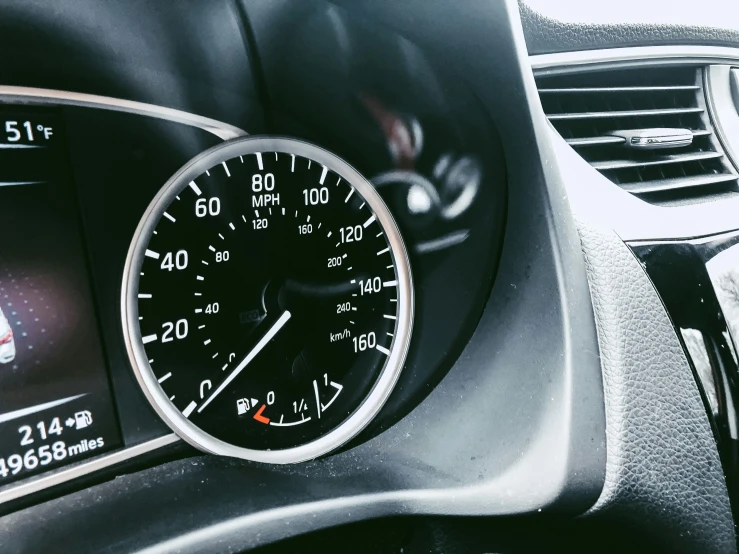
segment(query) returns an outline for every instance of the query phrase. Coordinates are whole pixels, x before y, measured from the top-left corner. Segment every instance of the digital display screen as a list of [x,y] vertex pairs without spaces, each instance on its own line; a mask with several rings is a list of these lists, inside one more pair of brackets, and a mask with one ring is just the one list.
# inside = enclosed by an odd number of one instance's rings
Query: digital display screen
[[8,483],[97,455],[121,445],[121,437],[113,403],[92,293],[76,196],[67,162],[61,116],[52,109],[0,108],[0,487]]

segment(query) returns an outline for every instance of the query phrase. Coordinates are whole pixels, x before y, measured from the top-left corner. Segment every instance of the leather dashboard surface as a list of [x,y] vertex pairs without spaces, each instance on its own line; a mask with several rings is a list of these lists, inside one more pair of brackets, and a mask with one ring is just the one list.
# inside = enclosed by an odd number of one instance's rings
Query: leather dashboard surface
[[673,552],[735,552],[735,539],[729,502],[718,454],[698,389],[673,327],[654,288],[635,257],[615,233],[598,229],[581,221],[579,226],[598,329],[606,399],[607,439],[608,457],[605,488],[591,512],[592,516],[619,522],[619,528],[639,529],[654,540],[659,550]]
[[739,47],[739,3],[734,0],[708,0],[701,2],[680,2],[672,0],[651,0],[647,2],[632,0],[610,3],[588,0],[519,0],[523,28],[529,53],[533,55],[559,52],[624,47],[689,44]]

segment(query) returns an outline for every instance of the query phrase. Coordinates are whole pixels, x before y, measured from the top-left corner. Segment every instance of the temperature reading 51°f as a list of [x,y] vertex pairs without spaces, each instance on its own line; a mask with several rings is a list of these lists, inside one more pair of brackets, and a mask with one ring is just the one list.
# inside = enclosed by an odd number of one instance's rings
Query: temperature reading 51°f
[[49,140],[53,134],[53,128],[42,124],[36,124],[31,121],[20,122],[7,120],[4,125],[5,138],[8,143],[18,143],[23,141],[32,142]]

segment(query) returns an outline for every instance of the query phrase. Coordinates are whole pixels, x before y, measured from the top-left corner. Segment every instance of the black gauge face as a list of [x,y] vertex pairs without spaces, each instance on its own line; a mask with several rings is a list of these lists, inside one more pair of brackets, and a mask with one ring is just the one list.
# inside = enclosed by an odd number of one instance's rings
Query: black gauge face
[[413,297],[406,253],[391,215],[372,187],[345,163],[317,147],[286,139],[246,139],[217,147],[187,165],[160,193],[142,222],[131,249],[124,288],[124,324],[139,377],[155,407],[182,436],[207,451],[265,461],[290,462],[312,458],[340,445],[361,429],[381,406],[395,382],[408,346]]

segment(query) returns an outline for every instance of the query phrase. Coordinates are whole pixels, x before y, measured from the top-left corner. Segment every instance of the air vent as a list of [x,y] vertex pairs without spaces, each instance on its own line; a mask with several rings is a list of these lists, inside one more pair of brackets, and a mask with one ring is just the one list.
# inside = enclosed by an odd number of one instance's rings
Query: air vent
[[701,67],[679,67],[675,68],[644,68],[539,77],[537,83],[543,107],[552,125],[573,148],[598,171],[625,190],[649,202],[666,205],[707,200],[736,194],[739,190],[736,175],[714,135],[705,107]]

